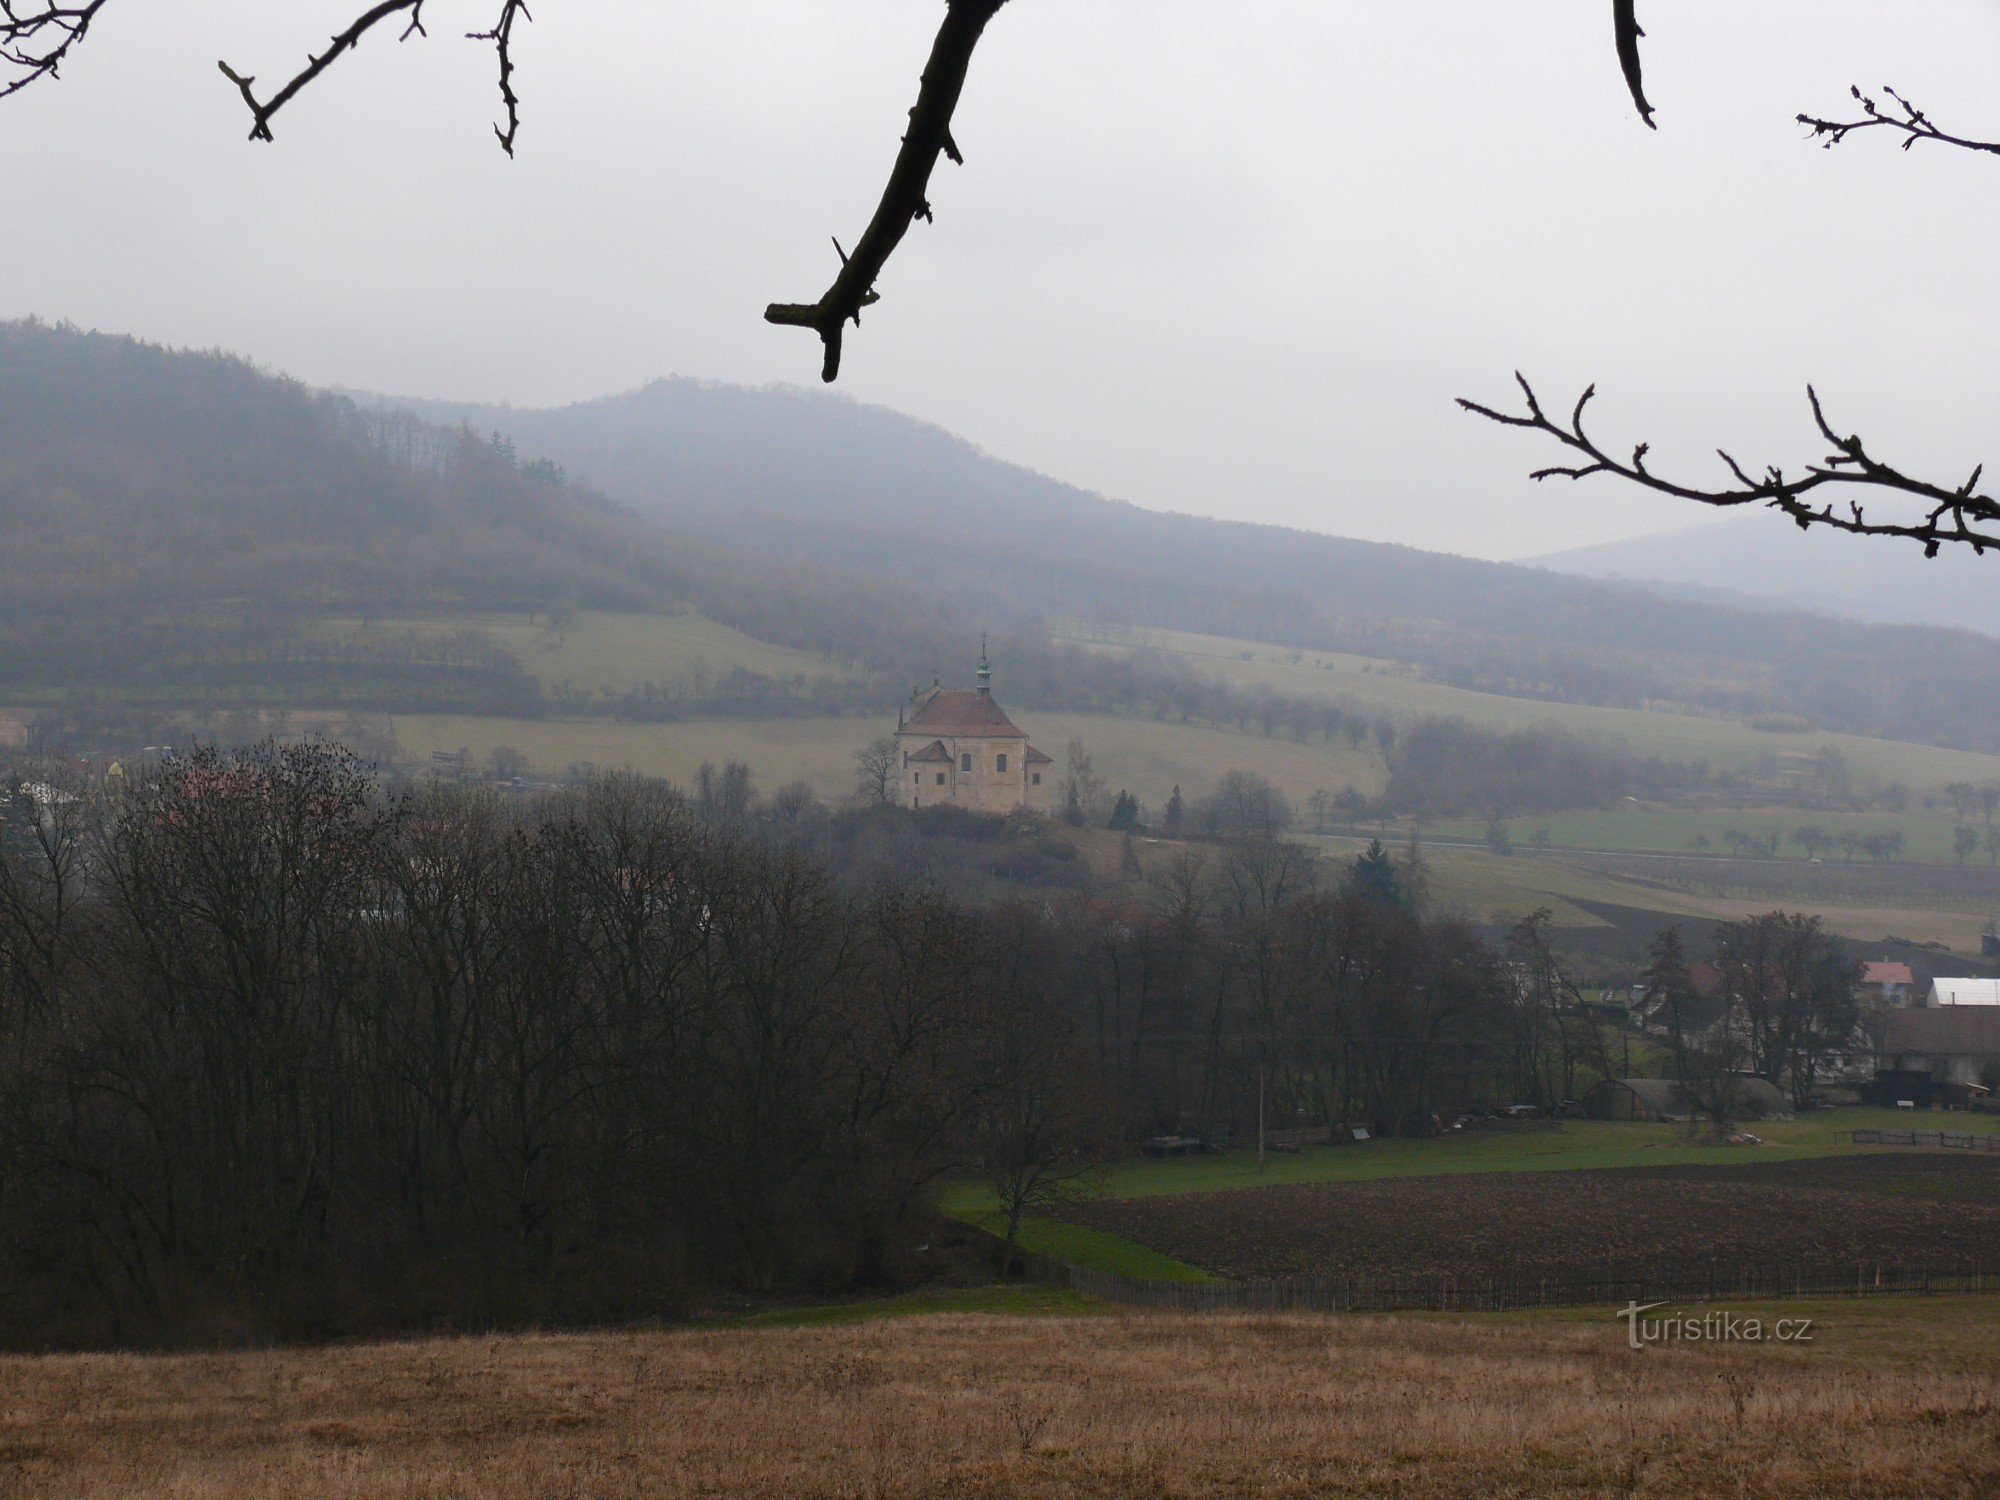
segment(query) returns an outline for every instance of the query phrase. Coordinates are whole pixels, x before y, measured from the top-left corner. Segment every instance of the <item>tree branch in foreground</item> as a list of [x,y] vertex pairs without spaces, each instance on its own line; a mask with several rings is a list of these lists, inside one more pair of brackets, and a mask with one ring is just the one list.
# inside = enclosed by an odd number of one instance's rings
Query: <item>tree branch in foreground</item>
[[1854,85],[1849,92],[1861,106],[1864,118],[1847,121],[1832,121],[1800,113],[1797,122],[1809,127],[1812,137],[1820,139],[1827,150],[1840,144],[1853,132],[1883,127],[1902,136],[1901,146],[1906,151],[1922,140],[1979,152],[2000,154],[2000,142],[1981,141],[1957,136],[1938,129],[1924,112],[1892,88],[1885,85],[1883,90],[1895,103],[1901,115],[1885,109]]
[[106,0],[89,0],[82,4],[42,4],[31,11],[22,8],[21,0],[0,0],[0,63],[17,70],[17,75],[0,83],[0,100],[45,77],[54,77],[73,46],[80,44]]
[[[1763,504],[1790,516],[1802,530],[1820,527],[1862,535],[1898,537],[1923,543],[1926,556],[1936,556],[1943,543],[1970,545],[1976,553],[2000,545],[2000,500],[1976,491],[1984,468],[1977,466],[1962,486],[1949,489],[1910,477],[1869,455],[1860,436],[1841,436],[1830,427],[1816,393],[1809,385],[1807,395],[1819,433],[1833,451],[1821,464],[1806,466],[1803,476],[1790,479],[1775,465],[1755,479],[1725,451],[1717,452],[1740,486],[1732,489],[1701,489],[1657,477],[1645,467],[1650,444],[1638,443],[1628,463],[1612,458],[1584,431],[1584,409],[1596,393],[1594,384],[1584,391],[1565,426],[1547,417],[1530,383],[1517,371],[1515,377],[1527,401],[1525,414],[1507,414],[1461,397],[1460,407],[1498,423],[1544,432],[1589,461],[1583,464],[1542,468],[1531,475],[1536,481],[1552,477],[1578,479],[1609,473],[1655,491],[1719,508]],[[1841,512],[1830,502],[1815,505],[1806,498],[1814,492],[1844,487],[1878,491],[1921,501],[1922,516],[1905,521],[1872,519],[1863,504],[1850,498]]]
[[879,300],[874,281],[915,219],[931,220],[928,184],[940,153],[959,165],[963,162],[949,127],[974,53],[985,26],[1007,0],[947,0],[948,7],[922,78],[917,102],[909,113],[910,123],[879,205],[850,256],[834,241],[842,268],[825,293],[813,304],[771,304],[764,315],[768,323],[809,328],[820,334],[824,349],[822,380],[830,383],[838,377],[844,324],[851,318],[858,327],[861,308]]
[[1654,110],[1644,95],[1641,57],[1638,42],[1646,34],[1637,22],[1636,0],[1613,0],[1614,29],[1618,54],[1623,74],[1640,115],[1649,128],[1657,130],[1657,125],[1653,118]]
[[[274,115],[346,53],[353,51],[368,32],[391,17],[407,18],[398,40],[428,35],[422,21],[426,0],[379,0],[333,37],[327,50],[317,56],[309,54],[307,65],[269,98],[261,101],[254,91],[255,77],[238,72],[225,61],[218,61],[218,69],[237,86],[252,117],[251,140],[273,141],[270,121]],[[507,121],[505,128],[494,126],[496,137],[511,159],[520,124],[519,101],[511,82],[514,67],[511,48],[515,20],[531,18],[524,0],[502,0],[500,12],[492,30],[467,33],[468,39],[493,43],[498,57],[500,90]]]
[[514,156],[514,143],[519,127],[519,100],[511,85],[511,77],[514,70],[511,51],[512,28],[517,17],[533,21],[524,0],[503,0],[501,14],[490,31],[466,33],[469,40],[493,42],[497,54],[499,70],[499,87],[507,118],[505,130],[496,124],[494,130],[501,146],[510,159]]

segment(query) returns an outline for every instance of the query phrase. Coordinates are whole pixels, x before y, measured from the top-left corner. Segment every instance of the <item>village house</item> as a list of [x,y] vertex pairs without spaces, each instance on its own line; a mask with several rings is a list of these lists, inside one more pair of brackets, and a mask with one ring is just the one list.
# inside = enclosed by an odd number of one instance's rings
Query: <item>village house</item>
[[1904,1008],[1912,1002],[1915,980],[1908,964],[1884,960],[1865,962],[1858,996],[1864,1004],[1880,1009]]
[[976,690],[943,689],[936,679],[928,689],[916,691],[900,716],[895,741],[903,802],[911,808],[950,806],[986,813],[1050,812],[1053,785],[1052,758],[1034,747],[991,695],[991,667],[982,640]]

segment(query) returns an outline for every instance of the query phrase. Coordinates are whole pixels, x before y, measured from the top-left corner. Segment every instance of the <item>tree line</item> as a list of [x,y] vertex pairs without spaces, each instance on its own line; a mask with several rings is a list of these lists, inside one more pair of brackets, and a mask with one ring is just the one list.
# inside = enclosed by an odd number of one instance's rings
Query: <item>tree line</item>
[[1587,1069],[1607,1067],[1595,1028],[1466,922],[1425,910],[1421,868],[1381,852],[1342,866],[1274,837],[1171,846],[1142,884],[1026,887],[986,900],[856,827],[924,823],[894,808],[829,817],[794,796],[762,797],[723,767],[691,791],[617,775],[533,799],[444,786],[387,794],[344,749],[269,744],[170,759],[113,798],[39,770],[13,776],[0,823],[0,1299],[17,1342],[120,1342],[231,1328],[294,1334],[677,1312],[699,1284],[764,1289],[894,1283],[928,1229],[932,1192],[947,1172],[982,1172],[1025,1208],[1066,1174],[1158,1132],[1194,1129],[1247,1141],[1258,1127],[1353,1119],[1385,1133],[1429,1131],[1462,1109],[1567,1096]]

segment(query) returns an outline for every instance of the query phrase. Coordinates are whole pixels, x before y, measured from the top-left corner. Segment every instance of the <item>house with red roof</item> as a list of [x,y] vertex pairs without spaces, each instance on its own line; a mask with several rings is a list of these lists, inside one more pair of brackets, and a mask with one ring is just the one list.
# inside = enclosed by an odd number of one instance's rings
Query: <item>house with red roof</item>
[[983,640],[975,690],[944,689],[936,679],[928,689],[915,691],[901,715],[895,737],[903,805],[915,808],[949,805],[987,813],[1050,812],[1054,778],[1052,758],[1030,744],[1028,735],[1015,725],[991,694],[991,671]]
[[1884,960],[1865,962],[1861,982],[1861,996],[1865,1003],[1881,1008],[1904,1008],[1912,1003],[1914,976],[1908,964]]

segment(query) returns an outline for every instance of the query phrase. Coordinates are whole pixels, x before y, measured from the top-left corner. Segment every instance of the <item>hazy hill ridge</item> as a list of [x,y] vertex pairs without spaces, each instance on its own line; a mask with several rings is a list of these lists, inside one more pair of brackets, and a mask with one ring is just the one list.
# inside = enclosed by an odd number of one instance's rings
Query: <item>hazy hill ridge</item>
[[[453,609],[553,620],[580,609],[649,613],[693,609],[762,641],[810,652],[847,672],[837,704],[826,684],[737,682],[705,708],[663,690],[620,701],[564,701],[563,711],[674,717],[750,702],[761,712],[876,711],[988,627],[1020,636],[1011,664],[1017,701],[1089,710],[1118,685],[1084,661],[1032,643],[1064,625],[1179,629],[1388,661],[1435,681],[1523,698],[1618,706],[1677,704],[1715,713],[1975,749],[2000,749],[2000,642],[1965,631],[1872,626],[1807,614],[1669,597],[1651,589],[1265,526],[1146,511],[999,461],[931,425],[819,394],[663,381],[622,396],[545,412],[366,400],[313,391],[240,360],[29,322],[0,325],[0,685],[14,705],[103,693],[118,701],[273,703],[536,715],[550,690],[495,642],[456,627]],[[319,626],[323,617],[436,615],[430,636],[361,643]]]
[[1791,714],[1825,728],[1975,748],[2000,747],[2000,643],[1967,631],[1873,626],[1797,609],[1677,597],[1657,589],[1280,528],[1144,510],[999,460],[932,425],[824,393],[664,379],[622,395],[546,410],[398,401],[425,416],[509,433],[524,453],[549,457],[642,512],[718,543],[775,560],[803,559],[884,579],[992,620],[1027,617],[1183,629],[1403,660],[1440,681],[1518,696],[1624,706],[1671,701],[1739,715]]
[[1932,559],[1894,540],[1852,538],[1821,531],[1803,533],[1782,517],[1756,512],[1667,533],[1561,552],[1527,560],[1529,564],[1576,576],[1628,580],[1685,588],[1735,591],[1807,609],[1861,620],[1966,628],[2000,636],[2000,567],[1993,558],[1951,549]]

